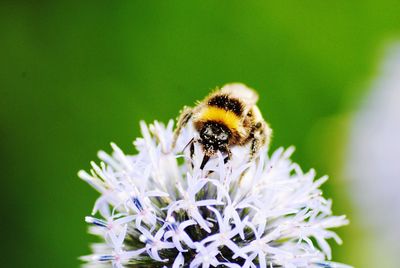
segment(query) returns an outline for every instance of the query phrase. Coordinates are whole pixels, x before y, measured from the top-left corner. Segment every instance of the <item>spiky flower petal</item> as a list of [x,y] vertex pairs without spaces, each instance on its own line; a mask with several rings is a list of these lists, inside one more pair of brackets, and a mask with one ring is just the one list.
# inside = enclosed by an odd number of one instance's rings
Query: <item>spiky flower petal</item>
[[276,150],[269,158],[265,148],[254,161],[248,162],[249,148],[237,146],[232,149],[232,159],[225,164],[221,154],[208,162],[204,169],[200,169],[203,153],[201,148],[196,144],[193,156],[179,153],[196,134],[192,128],[185,128],[179,138],[175,150],[171,148],[173,136],[173,121],[166,126],[157,122],[149,126],[141,123],[142,137],[133,142],[139,153],[132,155],[125,154],[114,143],[112,156],[102,151],[97,154],[102,161],[99,165],[93,163],[91,172],[80,171],[79,176],[95,188],[101,194],[96,202],[91,216],[85,217],[90,226],[90,232],[103,238],[105,243],[93,245],[94,254],[83,257],[89,267],[196,267],[350,267],[331,262],[331,250],[327,240],[332,239],[341,244],[340,238],[331,229],[348,223],[344,216],[331,216],[331,201],[325,199],[319,187],[328,178],[324,177],[316,180],[314,170],[304,173],[299,166],[290,160],[293,148]]

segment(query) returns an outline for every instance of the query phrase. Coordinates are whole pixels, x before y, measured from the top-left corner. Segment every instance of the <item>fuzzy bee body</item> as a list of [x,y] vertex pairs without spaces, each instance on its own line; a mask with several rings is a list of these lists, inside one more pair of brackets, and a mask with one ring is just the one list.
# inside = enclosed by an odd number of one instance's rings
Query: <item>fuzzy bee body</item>
[[262,146],[268,145],[272,132],[268,125],[264,120],[256,104],[258,97],[256,92],[242,84],[234,83],[236,84],[227,84],[220,89],[209,94],[204,100],[200,102],[193,108],[185,107],[179,118],[175,132],[174,145],[182,128],[191,121],[195,129],[199,134],[199,139],[192,141],[201,143],[204,153],[204,157],[200,168],[203,168],[209,159],[219,151],[227,155],[226,161],[231,157],[230,148],[235,145],[240,146],[250,143],[250,157],[254,157]]

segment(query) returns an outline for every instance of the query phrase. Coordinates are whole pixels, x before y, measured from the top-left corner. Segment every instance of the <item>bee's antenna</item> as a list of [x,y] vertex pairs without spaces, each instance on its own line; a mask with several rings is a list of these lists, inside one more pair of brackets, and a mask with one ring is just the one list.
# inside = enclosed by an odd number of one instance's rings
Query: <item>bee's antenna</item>
[[191,146],[194,142],[195,141],[193,137],[185,146],[182,150],[183,151],[185,151],[189,146],[190,145]]
[[206,154],[205,153],[201,164],[200,168],[202,171],[204,167],[209,160],[210,158],[211,157]]

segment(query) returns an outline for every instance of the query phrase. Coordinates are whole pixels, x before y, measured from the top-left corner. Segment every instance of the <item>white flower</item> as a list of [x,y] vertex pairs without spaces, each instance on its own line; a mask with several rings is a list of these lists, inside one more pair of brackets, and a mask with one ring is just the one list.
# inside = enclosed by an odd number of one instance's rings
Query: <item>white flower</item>
[[118,237],[112,232],[110,232],[106,239],[109,240],[110,246],[114,249],[108,254],[96,254],[87,256],[83,256],[81,259],[86,261],[99,262],[111,262],[114,267],[123,267],[122,263],[129,261],[129,260],[138,256],[144,252],[144,249],[133,250],[129,251],[125,251],[123,248],[127,230],[127,225],[125,225],[122,231]]
[[166,231],[163,238],[167,240],[171,238],[176,248],[177,249],[181,252],[186,252],[188,251],[183,248],[183,243],[187,245],[187,246],[191,248],[195,248],[194,243],[188,234],[186,233],[185,228],[189,227],[189,226],[197,224],[196,221],[192,220],[187,220],[182,222],[178,224],[176,223],[174,218],[170,217],[169,221],[168,226],[171,230]]
[[152,257],[155,260],[161,262],[165,262],[169,260],[167,259],[161,259],[160,254],[159,256],[159,251],[163,249],[167,249],[174,248],[174,244],[170,242],[167,242],[163,241],[163,237],[166,231],[162,228],[159,229],[154,236],[146,229],[142,227],[138,228],[142,234],[139,238],[141,242],[145,243],[146,244],[146,248],[148,255]]
[[113,143],[113,155],[100,152],[101,165],[92,164],[92,172],[79,171],[79,176],[95,188],[101,194],[95,205],[91,216],[85,218],[92,226],[89,231],[104,238],[104,244],[94,244],[94,254],[83,258],[92,267],[155,267],[301,267],[349,267],[345,265],[330,262],[331,250],[327,240],[332,238],[341,244],[339,237],[329,229],[347,224],[345,217],[331,216],[331,202],[323,198],[320,186],[327,178],[316,179],[314,170],[304,174],[299,166],[290,160],[293,149],[279,149],[268,158],[266,149],[261,150],[260,155],[252,162],[248,161],[248,147],[232,147],[233,158],[225,164],[221,153],[209,161],[203,170],[199,168],[203,155],[202,149],[196,143],[193,156],[180,152],[196,134],[190,126],[183,130],[177,142],[176,149],[172,150],[173,122],[165,126],[157,122],[149,126],[141,123],[143,137],[133,142],[138,152],[134,155],[126,155]]

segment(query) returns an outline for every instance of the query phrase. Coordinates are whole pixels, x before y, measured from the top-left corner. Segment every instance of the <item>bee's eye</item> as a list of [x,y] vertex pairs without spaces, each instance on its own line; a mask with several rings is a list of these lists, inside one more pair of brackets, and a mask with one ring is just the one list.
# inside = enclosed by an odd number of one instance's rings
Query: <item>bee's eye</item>
[[219,134],[218,137],[220,140],[224,140],[224,141],[228,139],[228,134],[224,132],[223,132]]
[[210,128],[206,128],[204,132],[205,135],[207,136],[211,136],[213,134],[211,129]]

